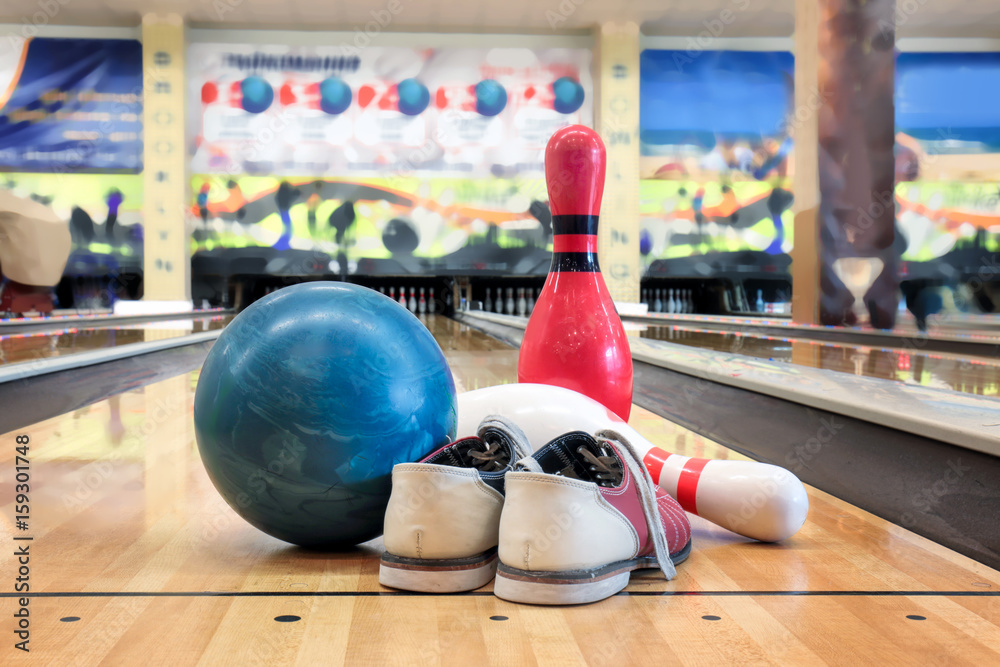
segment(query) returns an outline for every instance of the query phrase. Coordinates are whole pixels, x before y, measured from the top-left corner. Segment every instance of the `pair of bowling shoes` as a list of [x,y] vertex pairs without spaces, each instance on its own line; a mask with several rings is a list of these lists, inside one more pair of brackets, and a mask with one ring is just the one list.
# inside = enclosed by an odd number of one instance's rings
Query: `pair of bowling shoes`
[[691,532],[688,518],[678,503],[655,485],[629,442],[612,430],[592,435],[578,430],[558,437],[533,454],[523,431],[502,417],[490,416],[481,423],[477,437],[458,439],[415,463],[398,464],[393,468],[392,489],[384,523],[385,552],[380,563],[380,582],[386,586],[411,591],[445,593],[467,591],[481,587],[495,577],[494,594],[512,602],[559,605],[589,603],[612,596],[627,586],[631,570],[658,567],[669,580],[676,576],[675,566],[689,556]]

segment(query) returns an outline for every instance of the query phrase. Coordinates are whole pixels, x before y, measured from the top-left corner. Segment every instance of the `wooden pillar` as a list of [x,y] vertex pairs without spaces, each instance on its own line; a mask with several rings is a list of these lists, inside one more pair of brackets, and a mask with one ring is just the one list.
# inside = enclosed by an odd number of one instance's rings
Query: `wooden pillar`
[[789,123],[795,143],[793,181],[794,246],[791,252],[792,262],[792,318],[795,323],[814,324],[819,323],[819,242],[818,221],[819,199],[818,124],[817,119],[819,58],[818,41],[819,5],[816,0],[796,0],[794,55],[795,114]]
[[[894,0],[798,0],[796,24],[796,118],[811,115],[796,131],[796,252],[793,258],[800,266],[793,270],[793,288],[799,304],[793,298],[793,319],[802,322],[817,322],[828,325],[850,325],[867,320],[877,328],[892,328],[898,303],[898,258],[901,252],[895,238],[894,171]],[[811,243],[818,245],[818,271],[813,271],[808,258]],[[810,189],[814,171],[818,173],[819,205],[817,210]],[[818,113],[807,114],[811,100]]]
[[639,245],[639,91],[640,32],[636,22],[604,23],[597,29],[595,129],[601,134],[607,149],[607,171],[599,232],[599,259],[602,272],[612,298],[617,302],[638,303],[641,268]]
[[185,131],[185,36],[183,18],[177,14],[145,14],[142,22],[144,109],[144,299],[149,301],[190,302],[190,255],[185,213],[189,199],[186,168]]

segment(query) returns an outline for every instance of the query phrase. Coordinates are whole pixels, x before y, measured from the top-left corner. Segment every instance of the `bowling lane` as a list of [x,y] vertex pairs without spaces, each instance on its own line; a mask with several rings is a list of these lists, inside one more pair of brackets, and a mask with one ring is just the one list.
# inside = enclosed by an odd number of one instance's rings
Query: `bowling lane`
[[[31,537],[31,593],[45,596],[32,600],[32,652],[42,664],[126,664],[169,656],[175,664],[228,662],[282,664],[328,662],[347,655],[357,664],[390,664],[420,656],[422,665],[451,661],[459,654],[475,664],[518,653],[518,662],[566,663],[581,655],[599,655],[622,664],[669,661],[686,664],[728,661],[732,645],[761,662],[836,661],[834,646],[871,640],[868,653],[898,660],[946,656],[955,644],[991,663],[998,647],[969,636],[997,636],[1000,610],[991,592],[1000,589],[999,573],[810,487],[811,516],[796,537],[777,546],[750,542],[692,515],[694,549],[671,583],[651,572],[637,573],[625,592],[595,605],[551,609],[511,604],[493,597],[491,584],[468,595],[400,595],[377,584],[381,539],[338,554],[296,548],[262,534],[235,515],[214,489],[199,458],[191,415],[198,372],[188,372],[0,437],[0,465],[12,470],[17,435],[30,436],[31,511],[28,526],[17,535]],[[441,346],[461,391],[516,381],[516,351],[462,324],[439,316],[424,318]],[[741,455],[636,406],[629,423],[658,446],[686,456],[743,459]],[[5,538],[14,532],[13,488],[7,483],[1,503]],[[612,617],[614,642],[574,630],[605,624]],[[12,549],[0,552],[0,569],[15,571]],[[297,624],[274,623],[287,614],[302,618]],[[523,638],[511,646],[511,630]]]
[[69,328],[57,331],[29,332],[5,335],[0,334],[0,365],[17,363],[64,356],[86,351],[118,347],[131,344],[179,337],[195,333],[221,329],[232,319],[233,315],[214,315],[190,317],[114,326],[79,328]]
[[1000,359],[942,353],[926,353],[916,349],[882,348],[843,344],[792,337],[776,337],[745,331],[720,332],[687,325],[651,325],[641,332],[641,337],[727,353],[747,356],[924,386],[944,388],[960,392],[988,396],[1000,396]]
[[[191,415],[198,372],[189,372],[0,437],[0,465],[12,470],[17,435],[30,437],[31,510],[28,526],[17,535],[31,537],[31,593],[45,595],[32,600],[32,652],[41,663],[126,663],[169,655],[176,664],[228,662],[311,663],[348,655],[359,664],[389,664],[419,654],[422,665],[451,661],[459,654],[477,663],[516,651],[521,662],[565,663],[580,655],[598,655],[622,664],[669,661],[687,664],[728,661],[732,645],[761,662],[836,661],[835,646],[871,640],[870,653],[899,660],[946,656],[955,644],[991,663],[998,647],[969,636],[997,636],[1000,610],[991,592],[1000,589],[999,573],[816,490],[809,489],[811,516],[797,536],[777,546],[753,543],[692,515],[694,552],[670,583],[653,572],[637,573],[625,592],[595,605],[551,609],[511,604],[493,597],[491,584],[469,595],[400,595],[377,584],[381,539],[338,554],[296,548],[262,534],[235,515],[214,489],[199,458]],[[516,381],[516,351],[464,325],[441,317],[425,318],[443,350],[461,390]],[[636,406],[629,423],[659,447],[688,456],[743,460],[741,455]],[[2,497],[3,531],[8,540],[14,531],[13,490],[9,482]],[[612,617],[615,642],[572,630],[605,624]],[[12,549],[0,552],[0,569],[15,571]],[[277,616],[301,617],[299,624],[274,623]],[[909,620],[914,614],[929,619],[922,624]],[[523,638],[511,646],[511,630]]]

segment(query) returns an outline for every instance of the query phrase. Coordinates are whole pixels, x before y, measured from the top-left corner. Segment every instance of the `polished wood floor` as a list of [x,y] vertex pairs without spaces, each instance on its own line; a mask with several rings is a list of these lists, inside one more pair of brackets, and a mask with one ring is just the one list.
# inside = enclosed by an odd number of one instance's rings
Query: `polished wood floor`
[[[736,354],[785,363],[799,364],[862,376],[891,380],[906,384],[941,388],[963,393],[995,397],[1000,395],[1000,359],[990,356],[974,356],[921,351],[914,345],[907,348],[886,348],[848,344],[847,332],[843,343],[833,343],[792,335],[782,337],[765,335],[750,331],[722,332],[700,328],[694,325],[650,325],[641,333],[642,337],[732,354]],[[804,349],[806,354],[797,354]]]
[[[549,608],[510,604],[492,597],[489,586],[471,594],[447,596],[405,595],[381,587],[377,582],[379,539],[346,553],[320,553],[292,547],[258,532],[229,510],[207,478],[195,445],[191,412],[197,373],[183,375],[0,437],[0,591],[0,664],[11,665],[310,665],[347,663],[360,665],[769,664],[1000,664],[1000,573],[812,488],[810,518],[798,535],[782,545],[754,544],[694,517],[694,551],[671,583],[651,573],[634,576],[626,592],[595,605]],[[516,352],[452,321],[437,317],[428,322],[444,349],[462,391],[515,380]],[[660,447],[683,454],[719,458],[742,458],[737,454],[636,407],[630,423]],[[15,650],[14,535],[30,537],[30,654]],[[28,531],[15,529],[15,435],[30,435],[31,507]]]
[[0,329],[0,365],[34,361],[155,340],[178,337],[222,328],[232,319],[232,315],[215,315],[211,316],[179,316],[177,320],[164,320],[138,324],[128,324],[112,326],[97,326],[81,328],[70,327],[65,329],[9,334]]

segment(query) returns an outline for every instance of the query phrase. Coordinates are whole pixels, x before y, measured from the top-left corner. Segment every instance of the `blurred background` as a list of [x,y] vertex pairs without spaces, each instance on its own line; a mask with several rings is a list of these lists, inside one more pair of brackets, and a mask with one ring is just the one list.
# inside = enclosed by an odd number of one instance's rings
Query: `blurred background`
[[[26,238],[2,231],[5,295],[0,313],[23,314],[106,309],[141,299],[237,309],[284,285],[311,279],[351,280],[408,298],[421,287],[440,313],[467,306],[509,312],[509,293],[537,294],[549,267],[552,231],[541,157],[548,137],[559,127],[576,123],[597,127],[609,149],[609,163],[601,232],[601,265],[617,302],[644,305],[648,311],[791,317],[794,296],[814,294],[796,320],[891,328],[896,320],[871,315],[874,297],[864,296],[881,268],[891,275],[891,309],[923,329],[929,316],[986,317],[1000,309],[997,255],[1000,226],[1000,19],[989,0],[874,2],[884,10],[830,38],[876,30],[891,55],[890,109],[894,121],[890,189],[868,188],[870,220],[892,217],[887,241],[824,240],[824,224],[796,223],[800,185],[811,178],[824,191],[823,156],[835,150],[822,127],[823,109],[837,107],[836,73],[843,67],[865,68],[865,52],[838,62],[824,36],[797,33],[794,0],[638,1],[582,0],[463,4],[409,0],[367,0],[343,5],[247,0],[160,3],[7,0],[0,16],[0,188],[13,197],[0,226],[38,217],[15,208],[33,200],[64,221],[71,241],[63,270],[54,284],[29,285],[10,272]],[[823,265],[809,291],[793,267],[793,260]],[[880,264],[852,284],[860,268],[836,261],[878,255]],[[869,307],[823,306],[824,289]],[[826,0],[812,5],[827,13],[852,3]],[[811,90],[796,90],[796,82],[814,80]],[[868,91],[844,103],[863,105]],[[803,229],[810,237],[796,255]]]

